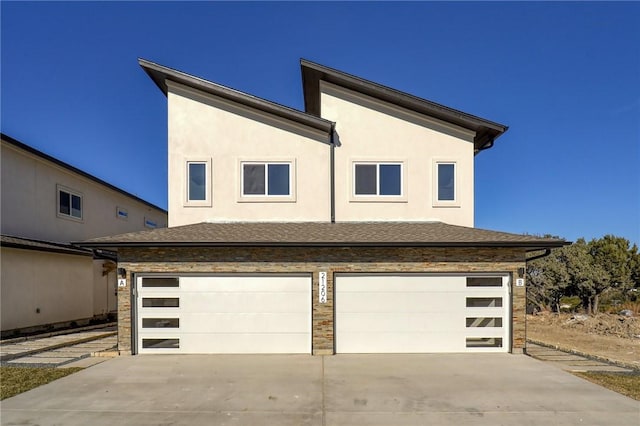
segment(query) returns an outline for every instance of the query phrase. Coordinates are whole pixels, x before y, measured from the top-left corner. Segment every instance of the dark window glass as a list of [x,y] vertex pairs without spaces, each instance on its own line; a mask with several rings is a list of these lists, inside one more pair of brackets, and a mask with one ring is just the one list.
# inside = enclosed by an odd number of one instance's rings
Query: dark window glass
[[376,182],[376,173],[377,165],[373,164],[355,164],[355,195],[377,195]]
[[380,188],[379,195],[401,195],[401,164],[381,164],[379,167],[380,178],[379,179]]
[[173,338],[166,339],[142,339],[142,348],[150,348],[165,349],[163,348],[178,349],[179,347],[179,339]]
[[466,328],[485,327],[502,327],[502,318],[498,317],[489,318],[489,317],[485,318],[475,317],[466,318]]
[[248,195],[265,195],[265,164],[243,164],[243,194]]
[[143,298],[142,303],[142,307],[179,307],[179,298]]
[[502,287],[502,278],[498,277],[467,277],[466,282],[466,287]]
[[289,164],[268,164],[268,195],[290,195],[290,189]]
[[502,297],[488,298],[481,298],[467,297],[466,300],[466,307],[502,307]]
[[142,328],[179,328],[179,318],[142,318]]
[[82,202],[81,197],[72,194],[71,197],[71,216],[75,217],[76,218],[82,218]]
[[451,201],[455,200],[455,168],[454,164],[438,164],[438,200],[443,201]]
[[71,213],[71,205],[70,194],[67,192],[63,191],[59,191],[59,211],[61,214],[70,215]]
[[476,347],[497,348],[502,347],[502,338],[466,338],[466,347],[471,348]]
[[142,287],[179,287],[179,278],[169,278],[161,277],[163,278],[157,277],[159,278],[153,277],[146,277],[142,279]]
[[188,171],[189,173],[189,185],[188,192],[190,201],[201,201],[206,200],[206,163],[189,163]]

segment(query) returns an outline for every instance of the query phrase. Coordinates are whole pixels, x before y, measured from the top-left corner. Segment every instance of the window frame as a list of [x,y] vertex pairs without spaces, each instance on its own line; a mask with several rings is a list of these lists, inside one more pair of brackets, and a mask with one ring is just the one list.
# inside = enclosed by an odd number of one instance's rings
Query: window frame
[[[210,207],[212,204],[212,162],[211,158],[186,158],[184,161],[184,194],[183,198],[185,207]],[[190,164],[205,164],[205,188],[204,192],[205,198],[204,200],[192,200],[189,198],[190,194]]]
[[[56,184],[56,216],[60,218],[71,220],[78,222],[84,222],[84,197],[82,193],[60,184]],[[69,214],[61,212],[61,192],[69,193]],[[72,215],[73,196],[80,198],[80,217]]]
[[[350,178],[351,182],[350,197],[350,202],[407,202],[407,172],[408,162],[404,159],[387,159],[383,160],[377,159],[352,159],[350,162]],[[385,165],[400,165],[400,195],[388,195],[380,194],[380,166]],[[376,165],[376,194],[356,194],[356,167],[359,165]]]
[[[239,159],[238,164],[238,173],[239,177],[238,182],[239,186],[238,191],[238,202],[296,202],[296,163],[294,159],[289,159],[278,158],[276,159],[257,160],[255,159]],[[289,169],[289,194],[281,195],[272,195],[268,194],[269,186],[269,165],[287,165]],[[264,194],[244,194],[244,181],[245,179],[244,168],[245,165],[264,165]]]
[[[432,202],[432,207],[460,207],[459,184],[458,161],[449,159],[433,159],[433,171],[432,175],[433,179]],[[439,165],[453,165],[453,178],[454,182],[453,195],[453,200],[439,200],[440,178],[439,172],[440,168]]]

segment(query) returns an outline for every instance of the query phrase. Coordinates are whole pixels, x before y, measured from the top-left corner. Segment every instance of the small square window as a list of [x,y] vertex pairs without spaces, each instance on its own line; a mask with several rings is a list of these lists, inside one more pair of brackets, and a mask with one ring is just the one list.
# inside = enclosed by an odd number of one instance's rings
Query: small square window
[[402,196],[402,163],[354,163],[354,196]]
[[242,196],[283,196],[287,197],[291,196],[291,164],[287,162],[269,163],[242,163]]
[[58,216],[82,220],[83,216],[82,207],[83,209],[82,195],[66,188],[58,187]]

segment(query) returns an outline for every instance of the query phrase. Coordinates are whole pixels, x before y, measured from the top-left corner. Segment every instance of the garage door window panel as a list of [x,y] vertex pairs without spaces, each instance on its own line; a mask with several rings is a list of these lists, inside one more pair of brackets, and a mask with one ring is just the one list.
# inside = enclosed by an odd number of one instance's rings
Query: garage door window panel
[[502,297],[467,297],[466,300],[466,306],[469,308],[486,308],[503,307],[503,301]]
[[176,308],[180,307],[180,299],[175,297],[163,298],[146,298],[146,297],[142,299],[142,307],[147,308]]
[[142,338],[142,347],[145,349],[180,349],[180,339],[176,338]]
[[470,337],[466,339],[466,348],[503,348],[503,338],[497,337],[496,338],[492,337]]
[[179,322],[180,322],[179,318],[142,318],[142,328],[179,328]]
[[179,278],[169,278],[144,277],[142,280],[142,288],[175,288],[179,287]]

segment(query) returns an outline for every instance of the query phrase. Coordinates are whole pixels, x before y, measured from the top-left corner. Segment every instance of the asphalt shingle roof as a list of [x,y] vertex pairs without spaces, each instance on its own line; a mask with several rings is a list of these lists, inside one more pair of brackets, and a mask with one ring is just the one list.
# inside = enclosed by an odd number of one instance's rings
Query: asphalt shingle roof
[[204,223],[142,231],[113,236],[97,238],[78,243],[83,246],[96,248],[178,246],[428,246],[439,247],[462,246],[546,248],[559,247],[566,244],[564,240],[515,234],[451,225],[439,222],[343,222],[339,223],[319,222],[262,222],[256,223],[239,222],[235,223]]

